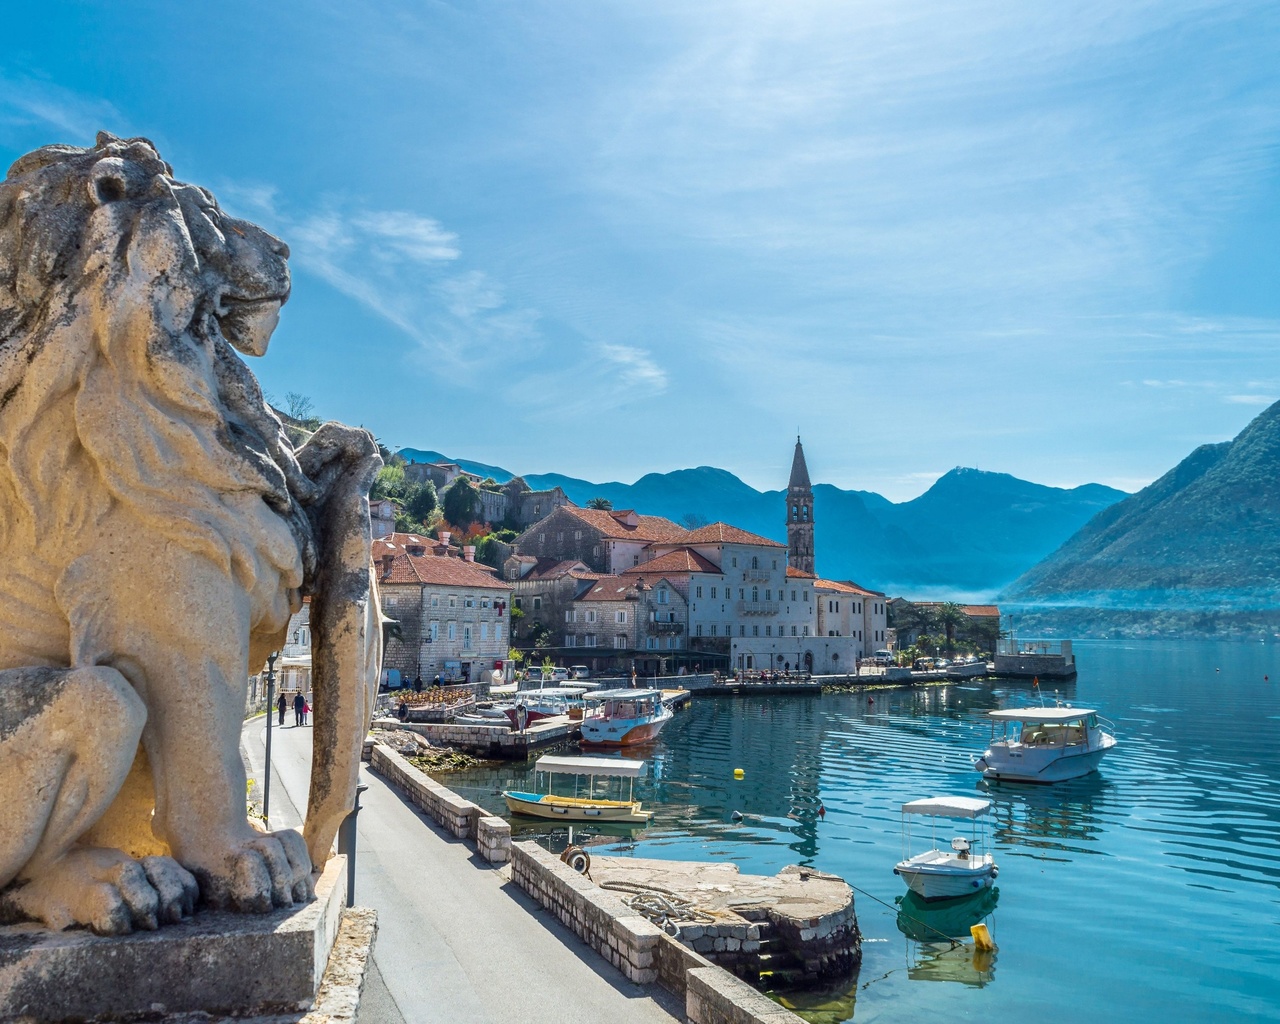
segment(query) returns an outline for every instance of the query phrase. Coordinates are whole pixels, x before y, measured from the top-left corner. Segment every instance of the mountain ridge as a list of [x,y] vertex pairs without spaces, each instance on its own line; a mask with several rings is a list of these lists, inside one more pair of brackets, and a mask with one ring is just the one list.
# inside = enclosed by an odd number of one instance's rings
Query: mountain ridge
[[[898,504],[875,492],[842,489],[829,484],[815,484],[815,539],[819,572],[828,578],[851,579],[876,589],[972,599],[988,598],[1052,551],[1095,514],[1126,496],[1124,492],[1096,483],[1061,489],[1025,481],[1007,474],[958,467],[941,476],[923,495]],[[727,470],[707,465],[646,475],[629,485],[618,481],[596,483],[556,473],[522,475],[534,490],[561,486],[572,501],[583,506],[592,497],[606,497],[615,506],[679,520],[690,514],[712,521],[723,520],[754,533],[786,542],[784,488],[759,492]],[[405,448],[399,454],[417,461],[448,461],[504,484],[515,475],[503,468],[471,460],[449,458],[436,451]]]

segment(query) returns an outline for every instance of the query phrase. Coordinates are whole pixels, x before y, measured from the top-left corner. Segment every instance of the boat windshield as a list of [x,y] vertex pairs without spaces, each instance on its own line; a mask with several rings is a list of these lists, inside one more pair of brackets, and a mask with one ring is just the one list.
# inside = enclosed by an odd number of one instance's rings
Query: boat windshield
[[1085,742],[1085,733],[1084,718],[1061,722],[1026,722],[1022,724],[1020,742],[1025,746],[1057,746],[1081,744]]

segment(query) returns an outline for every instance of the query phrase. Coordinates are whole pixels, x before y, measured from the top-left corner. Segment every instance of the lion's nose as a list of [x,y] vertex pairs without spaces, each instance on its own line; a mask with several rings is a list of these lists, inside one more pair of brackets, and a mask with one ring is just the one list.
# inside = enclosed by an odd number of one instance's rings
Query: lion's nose
[[289,247],[284,241],[272,235],[269,235],[271,251],[275,254],[287,260],[291,254]]

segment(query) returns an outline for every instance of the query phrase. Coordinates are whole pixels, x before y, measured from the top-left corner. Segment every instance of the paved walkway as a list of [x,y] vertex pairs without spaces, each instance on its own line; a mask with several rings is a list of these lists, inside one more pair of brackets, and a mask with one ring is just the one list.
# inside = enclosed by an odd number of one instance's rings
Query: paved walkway
[[[359,1024],[607,1024],[614,1022],[666,1024],[683,1019],[683,1003],[655,986],[641,987],[631,983],[508,881],[509,869],[496,870],[406,802],[383,779],[365,768],[361,779],[367,786],[359,819],[356,902],[379,911],[379,929],[373,966],[361,1007]],[[273,730],[271,817],[274,827],[299,824],[306,799],[310,767],[311,729],[289,726]],[[260,800],[266,722],[260,718],[245,724],[243,749]]]

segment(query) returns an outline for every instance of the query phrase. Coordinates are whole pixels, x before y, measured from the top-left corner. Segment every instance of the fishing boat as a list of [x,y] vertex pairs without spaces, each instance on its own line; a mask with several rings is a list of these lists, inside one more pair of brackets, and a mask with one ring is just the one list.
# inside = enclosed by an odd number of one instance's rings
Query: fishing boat
[[576,687],[551,687],[516,692],[515,703],[505,708],[505,714],[513,728],[520,729],[519,715],[520,707],[524,708],[526,726],[542,719],[564,715],[574,706],[581,707],[586,688]]
[[[972,797],[940,796],[902,804],[903,859],[894,866],[894,873],[902,878],[910,890],[926,901],[952,899],[968,896],[990,886],[999,872],[993,855],[985,850],[987,844],[985,818],[992,808],[991,801]],[[966,820],[970,822],[970,837],[954,837],[946,850],[937,846],[938,819]],[[913,823],[920,817],[929,817],[931,825],[931,845],[926,851],[913,855]]]
[[[541,818],[578,822],[648,823],[653,813],[642,809],[641,802],[634,800],[634,779],[641,774],[645,766],[645,761],[603,757],[568,757],[547,755],[539,758],[535,765],[535,787],[538,787],[538,776],[545,773],[547,777],[546,793],[504,791],[503,796],[511,813]],[[618,780],[619,799],[598,797],[595,793],[597,778]],[[572,795],[554,793],[553,780],[556,775],[571,775],[575,777]],[[621,779],[629,780],[627,800],[621,799]],[[581,782],[586,778],[585,794]]]
[[989,748],[974,761],[975,768],[988,780],[1049,784],[1080,777],[1095,771],[1105,754],[1116,745],[1111,723],[1101,718],[1094,709],[1059,704],[1049,707],[998,710],[987,713],[992,722],[992,738]]
[[616,689],[598,691],[588,695],[587,700],[593,705],[585,714],[581,724],[582,743],[588,745],[614,747],[644,743],[655,739],[666,724],[673,716],[673,712],[663,701],[663,690]]

